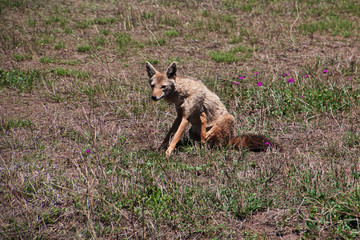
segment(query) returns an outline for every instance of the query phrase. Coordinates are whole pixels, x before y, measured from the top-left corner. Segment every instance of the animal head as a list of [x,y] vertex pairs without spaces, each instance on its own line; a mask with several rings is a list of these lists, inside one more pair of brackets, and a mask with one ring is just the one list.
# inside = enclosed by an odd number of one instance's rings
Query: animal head
[[165,73],[161,73],[156,70],[149,62],[146,62],[146,67],[147,73],[149,77],[149,83],[152,89],[152,94],[151,99],[155,101],[157,101],[174,91],[175,87],[176,71],[177,70],[176,63],[174,62],[168,67]]

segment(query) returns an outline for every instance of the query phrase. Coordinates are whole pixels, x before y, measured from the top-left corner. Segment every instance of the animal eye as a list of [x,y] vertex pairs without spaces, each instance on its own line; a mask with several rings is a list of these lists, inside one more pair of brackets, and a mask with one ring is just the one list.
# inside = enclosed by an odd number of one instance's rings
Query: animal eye
[[164,85],[160,88],[165,89],[166,87],[166,85]]
[[151,84],[151,88],[154,88],[154,84]]

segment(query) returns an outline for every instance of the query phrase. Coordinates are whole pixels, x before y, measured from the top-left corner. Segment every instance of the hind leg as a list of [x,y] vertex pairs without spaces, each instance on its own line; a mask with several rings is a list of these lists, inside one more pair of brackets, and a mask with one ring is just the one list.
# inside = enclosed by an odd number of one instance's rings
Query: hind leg
[[207,141],[212,144],[222,144],[227,143],[232,136],[233,134],[233,129],[235,122],[234,117],[229,114],[225,114],[227,115],[222,115],[216,122],[212,128],[206,133],[206,141]]
[[201,128],[200,135],[202,144],[203,143],[205,143],[206,139],[206,129],[207,121],[206,114],[203,112],[200,117],[201,124]]
[[203,143],[205,143],[206,139],[206,133],[207,127],[206,129],[207,123],[207,118],[205,113],[204,112],[200,114],[199,121],[200,119],[199,124],[195,125],[192,125],[190,129],[189,130],[189,135],[190,139],[196,141],[200,141]]

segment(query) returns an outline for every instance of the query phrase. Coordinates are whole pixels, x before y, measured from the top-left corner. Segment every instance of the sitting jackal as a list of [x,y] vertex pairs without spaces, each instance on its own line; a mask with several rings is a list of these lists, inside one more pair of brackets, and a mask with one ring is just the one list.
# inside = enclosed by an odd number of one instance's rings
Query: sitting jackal
[[[245,134],[237,137],[234,136],[234,129],[235,121],[233,116],[229,114],[226,108],[215,93],[209,90],[201,81],[190,78],[181,77],[177,76],[177,67],[175,61],[170,65],[165,73],[160,73],[148,62],[146,62],[146,68],[149,78],[149,82],[152,89],[152,100],[157,101],[163,98],[166,101],[174,104],[176,109],[177,115],[176,119],[161,145],[162,148],[168,146],[165,156],[170,156],[189,122],[192,125],[189,131],[189,135],[191,139],[210,143],[210,145],[229,145],[238,148],[248,148],[254,151],[261,151],[273,144],[268,138],[260,135]],[[171,136],[172,139],[169,144]]]

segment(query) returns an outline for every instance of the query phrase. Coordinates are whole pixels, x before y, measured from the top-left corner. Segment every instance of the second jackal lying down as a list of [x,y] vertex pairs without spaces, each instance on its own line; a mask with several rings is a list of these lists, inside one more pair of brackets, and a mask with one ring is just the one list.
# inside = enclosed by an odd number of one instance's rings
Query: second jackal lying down
[[[229,145],[236,148],[247,148],[254,151],[263,151],[270,147],[276,147],[270,139],[260,135],[252,135],[246,134],[239,136],[234,136],[234,129],[235,121],[233,116],[229,114],[217,95],[208,89],[201,81],[190,78],[185,78],[177,76],[177,67],[175,61],[170,65],[165,73],[158,72],[149,62],[146,62],[146,68],[152,90],[152,100],[156,101],[163,98],[168,102],[175,104],[177,115],[176,119],[161,145],[161,147],[168,147],[165,155],[170,156],[190,121],[191,125],[189,132],[190,139],[206,142],[213,146],[218,145]],[[172,136],[170,144],[169,141]]]

